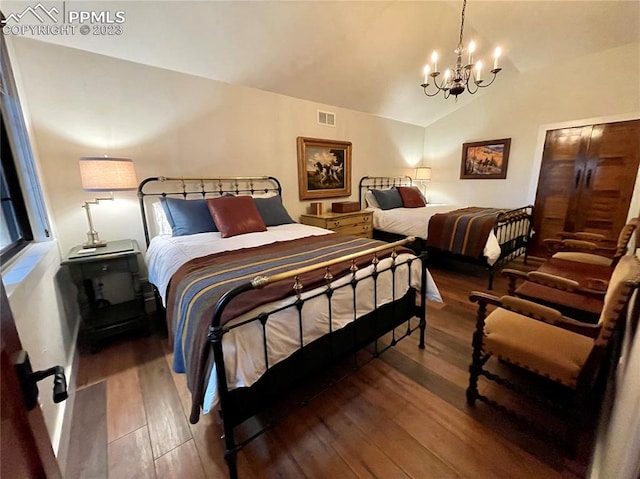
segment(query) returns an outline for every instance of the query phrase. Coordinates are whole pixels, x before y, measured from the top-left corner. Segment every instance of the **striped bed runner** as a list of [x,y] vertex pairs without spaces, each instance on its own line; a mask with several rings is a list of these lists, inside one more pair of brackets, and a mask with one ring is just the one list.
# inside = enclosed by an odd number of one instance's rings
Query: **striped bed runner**
[[436,214],[429,219],[427,242],[426,246],[478,259],[482,257],[483,251],[489,235],[495,225],[498,216],[504,209],[475,207],[468,207],[449,212]]

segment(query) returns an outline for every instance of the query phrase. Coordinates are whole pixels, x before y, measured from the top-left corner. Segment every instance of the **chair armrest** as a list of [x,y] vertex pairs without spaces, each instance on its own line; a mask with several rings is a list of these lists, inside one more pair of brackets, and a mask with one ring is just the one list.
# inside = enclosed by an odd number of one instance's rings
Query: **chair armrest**
[[617,252],[617,248],[615,244],[608,240],[604,242],[598,242],[575,239],[566,239],[562,240],[552,239],[544,239],[542,243],[546,246],[548,256],[552,256],[556,253],[561,252],[583,252],[603,256],[609,258],[613,258]]
[[539,321],[586,336],[594,338],[598,336],[600,329],[599,324],[589,324],[564,316],[558,311],[552,308],[538,304],[534,302],[511,296],[503,296],[500,300],[504,308],[517,313]]
[[501,296],[500,301],[502,307],[519,314],[551,324],[555,324],[562,320],[563,317],[561,312],[550,307],[541,305],[537,303],[513,296]]
[[532,271],[526,274],[526,278],[530,281],[564,291],[573,291],[580,289],[580,285],[577,281],[547,273],[536,271]]
[[577,281],[548,273],[533,271],[526,274],[527,280],[539,284],[556,289],[569,292],[589,295],[603,298],[606,293],[608,282],[595,279],[587,279],[587,284],[592,280],[592,287],[584,287]]
[[561,239],[573,239],[591,241],[611,241],[607,237],[601,234],[588,232],[561,232],[557,234]]
[[471,302],[477,302],[485,305],[489,304],[497,306],[501,306],[500,298],[492,294],[478,291],[471,291],[469,298]]

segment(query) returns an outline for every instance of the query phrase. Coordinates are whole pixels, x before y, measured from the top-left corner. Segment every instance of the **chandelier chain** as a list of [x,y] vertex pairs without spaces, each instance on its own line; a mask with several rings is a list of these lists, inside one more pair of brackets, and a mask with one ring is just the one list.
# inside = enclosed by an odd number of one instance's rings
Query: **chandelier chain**
[[465,17],[465,13],[467,0],[463,0],[463,5],[461,17],[461,24],[459,40],[459,47],[462,47],[463,43],[463,34]]

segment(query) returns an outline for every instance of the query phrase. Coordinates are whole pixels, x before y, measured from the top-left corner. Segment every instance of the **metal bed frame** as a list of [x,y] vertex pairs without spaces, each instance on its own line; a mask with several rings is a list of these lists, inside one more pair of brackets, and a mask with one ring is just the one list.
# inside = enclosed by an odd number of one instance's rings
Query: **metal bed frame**
[[[484,258],[478,259],[465,256],[436,248],[426,246],[426,241],[420,238],[416,239],[413,248],[417,251],[428,251],[433,259],[437,255],[450,257],[454,259],[485,267],[489,272],[488,289],[492,290],[493,285],[494,271],[524,254],[524,263],[527,264],[528,254],[528,247],[532,233],[533,204],[505,211],[498,215],[493,231],[500,245],[501,253],[499,257],[493,265],[489,265]],[[361,209],[366,206],[365,197],[366,192],[373,189],[387,189],[399,186],[412,186],[412,180],[409,176],[387,177],[375,177],[365,176],[360,179],[359,186],[359,200]],[[395,241],[404,236],[393,233],[381,231],[373,229],[374,238],[386,241]]]
[[[242,447],[272,426],[271,421],[250,437],[237,441],[234,434],[235,428],[256,414],[269,410],[276,400],[292,390],[303,380],[316,377],[318,373],[353,355],[355,367],[363,362],[354,355],[367,346],[368,358],[372,359],[418,329],[420,349],[424,349],[425,345],[427,280],[426,254],[398,261],[395,249],[408,244],[413,239],[407,238],[390,245],[385,245],[320,263],[312,267],[301,268],[267,277],[257,277],[228,291],[219,299],[210,322],[208,337],[216,367],[220,415],[224,432],[225,456],[231,478],[237,478],[237,454]],[[146,207],[149,199],[170,196],[205,198],[231,193],[236,194],[273,191],[281,194],[280,182],[273,177],[240,177],[205,179],[154,177],[146,179],[139,184],[138,192],[147,245],[150,241]],[[229,389],[223,355],[223,338],[230,331],[258,322],[262,326],[262,353],[266,361],[266,371],[257,382],[248,387]],[[283,280],[290,280],[295,301],[274,311],[264,312],[243,321],[231,324],[221,322],[225,307],[235,298],[249,291]],[[268,363],[266,330],[271,315],[287,308],[295,308],[298,318],[299,348],[290,356],[274,365]],[[312,299],[326,297],[329,314],[329,332],[309,343],[303,343],[302,314],[305,303]],[[335,292],[344,288],[351,293],[353,300],[353,321],[344,327],[334,330],[331,299]],[[373,281],[373,311],[358,318],[356,311],[358,284],[367,278]],[[310,297],[302,296],[304,288],[299,279],[300,274],[316,269],[324,271],[324,288]],[[378,277],[383,274],[391,274],[392,302],[382,305],[378,304]],[[334,264],[345,261],[351,262],[349,282],[334,287],[331,269]],[[396,271],[407,266],[409,289],[401,298],[396,297]],[[372,273],[362,277],[357,274],[356,257],[373,254]],[[419,261],[422,279],[420,292],[411,287],[412,261]],[[394,247],[389,267],[380,267],[377,252]],[[190,422],[195,424],[199,418],[202,398],[193,398]],[[387,345],[377,340],[390,333],[391,337]]]

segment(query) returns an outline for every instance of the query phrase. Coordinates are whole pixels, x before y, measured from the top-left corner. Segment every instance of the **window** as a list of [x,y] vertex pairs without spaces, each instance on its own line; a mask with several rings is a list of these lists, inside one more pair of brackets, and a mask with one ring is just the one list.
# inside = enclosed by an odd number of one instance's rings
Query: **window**
[[0,106],[1,134],[0,157],[1,161],[0,182],[0,266],[32,241],[43,241],[50,237],[48,218],[24,118],[12,70],[5,36],[0,34]]
[[0,188],[0,262],[4,262],[33,240],[27,212],[17,174],[13,154],[6,131],[4,119],[1,120],[1,138],[0,153],[1,157]]

